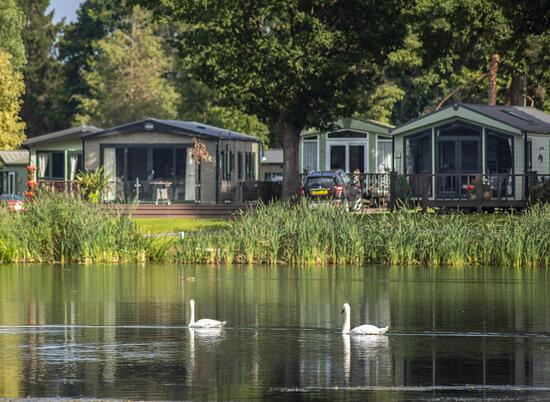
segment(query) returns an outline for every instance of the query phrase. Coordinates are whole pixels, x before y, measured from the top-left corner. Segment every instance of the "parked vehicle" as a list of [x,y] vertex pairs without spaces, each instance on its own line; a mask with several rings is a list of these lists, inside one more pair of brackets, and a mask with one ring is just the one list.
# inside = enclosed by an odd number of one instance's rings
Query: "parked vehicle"
[[337,170],[335,171],[327,171],[313,172],[308,175],[304,181],[301,192],[303,196],[315,202],[329,202],[334,204],[343,206],[346,210],[361,211],[363,199],[360,188],[357,187],[343,170]]
[[24,200],[22,196],[7,194],[3,194],[5,195],[0,195],[0,206],[6,207],[9,211],[18,212],[24,211],[25,208],[24,204]]

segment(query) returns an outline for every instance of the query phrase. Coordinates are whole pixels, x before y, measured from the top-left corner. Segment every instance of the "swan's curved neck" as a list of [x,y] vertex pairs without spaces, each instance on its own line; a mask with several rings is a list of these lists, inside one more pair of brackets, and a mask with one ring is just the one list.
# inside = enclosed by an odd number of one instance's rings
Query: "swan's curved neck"
[[190,317],[189,326],[193,325],[195,321],[194,308],[194,303],[190,303],[191,308]]
[[342,333],[344,334],[348,334],[350,331],[350,313],[349,309],[344,309],[344,321],[342,329]]

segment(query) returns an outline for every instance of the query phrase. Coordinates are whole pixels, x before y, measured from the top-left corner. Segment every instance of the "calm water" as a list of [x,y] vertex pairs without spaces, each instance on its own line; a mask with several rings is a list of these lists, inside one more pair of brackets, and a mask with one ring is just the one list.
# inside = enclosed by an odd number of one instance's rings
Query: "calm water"
[[[506,398],[514,400],[550,398],[550,317],[549,272],[545,270],[484,269],[358,268],[290,268],[175,266],[96,266],[84,267],[0,266],[0,397],[56,397],[158,399],[197,399],[344,400],[387,399]],[[368,323],[391,326],[388,337],[345,337],[339,332],[342,320],[340,312],[344,300],[352,305],[352,324]],[[198,317],[226,319],[229,326],[222,332],[190,331],[184,327],[189,314],[188,299],[196,298]]]

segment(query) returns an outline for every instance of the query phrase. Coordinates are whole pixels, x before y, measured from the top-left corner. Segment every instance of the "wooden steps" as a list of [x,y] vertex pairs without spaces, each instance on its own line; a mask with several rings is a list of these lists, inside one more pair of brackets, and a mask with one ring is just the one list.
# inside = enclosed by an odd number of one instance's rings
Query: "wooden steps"
[[157,218],[164,217],[204,219],[216,219],[231,218],[243,210],[252,207],[249,205],[239,204],[179,204],[165,205],[143,204],[132,205],[127,204],[106,205],[109,210],[127,213],[131,213],[133,217],[144,218]]

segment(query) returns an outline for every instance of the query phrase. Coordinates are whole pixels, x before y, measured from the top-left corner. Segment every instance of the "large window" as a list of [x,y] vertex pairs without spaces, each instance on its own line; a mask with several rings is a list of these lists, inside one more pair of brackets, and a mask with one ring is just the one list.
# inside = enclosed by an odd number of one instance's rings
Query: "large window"
[[427,173],[432,173],[432,141],[431,130],[413,136],[405,138],[406,166],[406,174]]
[[37,151],[38,177],[40,179],[50,179],[63,180],[65,177],[65,151],[55,151],[47,152]]
[[144,146],[108,145],[102,149],[102,162],[106,173],[110,179],[110,189],[104,199],[109,201],[120,200],[131,201],[135,200],[151,202],[191,201],[195,200],[195,165],[188,147],[167,145]]
[[245,172],[246,180],[255,180],[255,153],[253,152],[246,152],[245,157]]
[[392,140],[383,140],[379,139],[377,145],[377,172],[382,173],[390,171],[392,168]]
[[303,170],[309,172],[316,171],[318,168],[318,142],[316,141],[306,140],[308,141],[303,141],[303,151],[302,166]]

